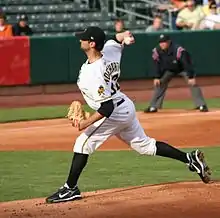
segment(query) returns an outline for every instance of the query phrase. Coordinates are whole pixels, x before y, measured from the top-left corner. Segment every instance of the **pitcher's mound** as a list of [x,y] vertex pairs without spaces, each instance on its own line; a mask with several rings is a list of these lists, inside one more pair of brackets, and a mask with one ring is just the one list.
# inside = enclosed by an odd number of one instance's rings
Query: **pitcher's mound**
[[0,217],[23,217],[46,217],[89,218],[145,218],[163,218],[167,217],[172,218],[220,218],[220,183],[215,182],[207,185],[200,182],[185,182],[150,186],[146,186],[121,189],[108,190],[86,193],[83,200],[73,202],[48,205],[44,203],[44,199],[39,199],[1,203],[0,206]]

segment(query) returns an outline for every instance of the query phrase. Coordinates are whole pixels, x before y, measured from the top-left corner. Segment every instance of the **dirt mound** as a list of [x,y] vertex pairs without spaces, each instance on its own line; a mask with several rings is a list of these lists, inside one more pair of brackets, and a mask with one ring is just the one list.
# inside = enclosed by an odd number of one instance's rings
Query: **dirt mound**
[[[192,111],[176,110],[165,110],[156,114],[145,114],[142,112],[138,112],[137,114],[142,126],[145,130],[146,134],[159,140],[166,141],[178,147],[190,147],[213,146],[220,145],[220,138],[215,136],[220,135],[219,127],[220,119],[220,110],[216,110],[212,109],[209,113],[204,113]],[[45,120],[24,122],[0,124],[0,136],[1,140],[0,145],[0,151],[19,150],[62,150],[71,151],[73,143],[80,133],[71,126],[67,120],[63,119],[57,119],[53,120]],[[115,137],[112,137],[101,146],[100,150],[128,150],[129,146]]]
[[179,218],[205,218],[209,217],[214,218],[220,217],[220,212],[219,208],[220,204],[220,200],[218,196],[220,195],[220,183],[215,182],[211,184],[207,185],[200,182],[186,182],[182,183],[177,183],[149,186],[136,187],[124,189],[119,189],[100,191],[89,193],[85,193],[83,200],[73,202],[48,205],[44,203],[44,199],[38,199],[19,201],[8,202],[0,204],[0,218],[7,217],[56,217],[99,218],[105,218],[109,217],[114,218],[120,218],[124,217],[129,218],[137,218],[141,217],[158,218],[172,217]]

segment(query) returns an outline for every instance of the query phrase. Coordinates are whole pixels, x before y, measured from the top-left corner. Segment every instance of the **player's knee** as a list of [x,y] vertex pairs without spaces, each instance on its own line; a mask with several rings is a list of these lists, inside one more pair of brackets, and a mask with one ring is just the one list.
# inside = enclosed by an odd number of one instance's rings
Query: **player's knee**
[[144,155],[152,155],[152,156],[156,154],[156,140],[154,138],[146,137],[146,138],[140,141],[134,142],[131,144],[131,147],[139,153],[139,154]]
[[87,154],[91,154],[95,151],[92,149],[93,148],[89,146],[89,137],[84,133],[83,133],[78,137],[77,138],[74,145],[73,151],[77,153]]

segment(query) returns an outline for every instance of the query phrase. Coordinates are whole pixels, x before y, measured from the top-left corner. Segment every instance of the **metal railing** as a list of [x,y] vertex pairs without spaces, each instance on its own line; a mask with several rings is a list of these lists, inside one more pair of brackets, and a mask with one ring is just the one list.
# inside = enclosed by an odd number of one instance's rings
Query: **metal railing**
[[[117,6],[117,0],[113,0],[113,10],[116,15],[117,12],[121,12],[127,14],[131,16],[133,16],[144,19],[148,21],[153,21],[154,18],[147,15],[145,15],[135,12],[131,10],[125,9]],[[164,10],[168,12],[168,22],[164,21],[163,22],[164,25],[168,26],[169,29],[172,29],[172,12],[169,10]],[[161,7],[161,4],[150,0],[139,0],[141,1],[148,4],[151,8],[155,7],[159,8],[160,5]]]

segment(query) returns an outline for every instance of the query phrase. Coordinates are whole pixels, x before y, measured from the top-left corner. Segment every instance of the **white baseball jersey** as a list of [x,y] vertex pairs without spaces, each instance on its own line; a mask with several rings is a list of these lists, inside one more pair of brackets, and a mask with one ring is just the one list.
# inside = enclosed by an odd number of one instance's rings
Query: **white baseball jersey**
[[[103,56],[98,60],[90,64],[87,60],[82,66],[79,75],[77,84],[85,100],[90,107],[95,110],[98,110],[101,105],[101,103],[112,99],[114,104],[114,110],[109,118],[104,117],[87,128],[85,130],[76,140],[74,147],[74,152],[87,154],[91,154],[109,138],[114,135],[129,145],[135,150],[141,154],[155,155],[156,151],[156,140],[147,136],[140,124],[136,116],[136,111],[133,102],[124,94],[120,90],[119,84],[117,82],[120,75],[120,64],[123,46],[113,40],[109,40],[105,44],[102,52]],[[117,104],[118,102],[122,102],[121,104]]]
[[[120,87],[118,83],[118,79],[120,76],[120,63],[123,47],[122,45],[118,43],[113,40],[108,40],[105,44],[102,52],[103,56],[98,60],[90,64],[88,60],[83,64],[79,73],[77,84],[87,104],[94,110],[99,110],[101,103],[112,99],[114,104],[116,104],[122,99],[126,96],[120,91]],[[114,116],[114,112],[111,116],[113,118]],[[113,111],[116,112],[117,108]]]

